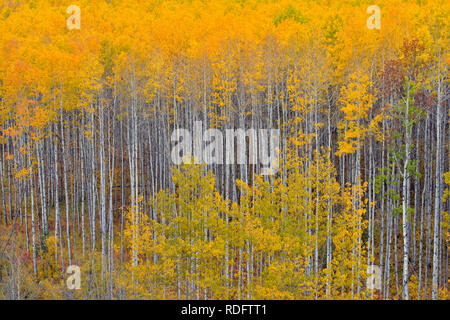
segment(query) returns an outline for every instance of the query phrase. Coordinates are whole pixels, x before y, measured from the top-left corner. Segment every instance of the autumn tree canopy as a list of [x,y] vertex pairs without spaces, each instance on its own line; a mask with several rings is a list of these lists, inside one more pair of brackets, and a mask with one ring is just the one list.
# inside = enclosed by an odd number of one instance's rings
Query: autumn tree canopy
[[[0,298],[155,299],[449,299],[449,191],[450,177],[449,2],[444,0],[379,0],[380,24],[371,28],[367,8],[375,3],[367,1],[317,0],[149,0],[78,1],[71,3],[49,0],[0,0]],[[244,164],[220,162],[174,164],[171,158],[174,129],[194,130],[196,121],[225,134],[227,130],[278,129],[277,170],[265,175],[260,163],[251,163],[247,153]],[[65,284],[67,266],[78,265],[83,274],[80,290],[71,291]],[[72,22],[70,4],[80,8],[80,27],[67,28]],[[380,287],[374,288],[366,282],[374,265],[379,271]],[[247,152],[252,136],[233,146]],[[258,139],[257,152],[268,147]],[[227,158],[225,141],[221,157]]]

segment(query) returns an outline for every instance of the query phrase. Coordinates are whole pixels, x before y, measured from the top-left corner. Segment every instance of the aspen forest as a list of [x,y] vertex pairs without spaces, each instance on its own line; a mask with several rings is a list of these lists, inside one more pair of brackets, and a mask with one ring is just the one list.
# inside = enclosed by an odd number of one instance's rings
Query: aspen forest
[[[450,248],[450,0],[197,0],[0,0],[0,299],[217,300],[269,299],[276,300],[368,299],[381,300],[450,300],[449,252]],[[183,163],[174,163],[174,134],[179,128],[194,133],[182,139],[194,148],[183,153]],[[210,155],[204,140],[234,130],[244,133],[243,140],[237,134]],[[68,266],[79,266],[81,277],[79,289],[67,288]],[[251,159],[250,148],[262,154],[270,148],[270,171]],[[279,131],[279,142],[274,148],[265,132],[270,129]],[[367,284],[375,267],[378,271],[377,287]],[[194,134],[200,123],[203,139]]]

